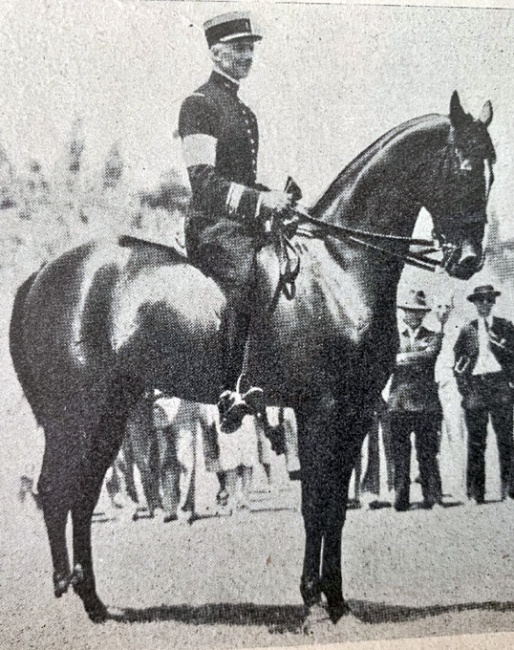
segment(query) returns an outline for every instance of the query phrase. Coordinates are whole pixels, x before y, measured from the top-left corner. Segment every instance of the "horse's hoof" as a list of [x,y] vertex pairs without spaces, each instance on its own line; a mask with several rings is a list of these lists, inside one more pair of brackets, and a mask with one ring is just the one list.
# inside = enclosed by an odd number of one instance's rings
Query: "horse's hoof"
[[342,601],[337,603],[327,605],[328,613],[332,623],[336,624],[343,616],[354,617],[349,607],[345,601]]
[[70,577],[67,575],[59,574],[54,576],[53,580],[54,586],[54,594],[56,598],[60,598],[64,594],[66,593],[70,584]]
[[90,620],[94,623],[104,623],[109,617],[109,612],[106,606],[99,600],[93,605],[86,608],[87,613]]
[[303,623],[302,628],[303,633],[307,635],[312,636],[323,627],[324,627],[328,624],[332,624],[331,618],[324,606],[320,603],[317,603],[308,608],[308,611]]

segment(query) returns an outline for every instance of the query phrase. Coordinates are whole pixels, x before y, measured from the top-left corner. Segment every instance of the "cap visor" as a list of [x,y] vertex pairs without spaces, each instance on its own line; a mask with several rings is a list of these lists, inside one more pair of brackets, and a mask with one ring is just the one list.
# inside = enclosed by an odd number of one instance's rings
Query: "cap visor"
[[254,41],[262,40],[262,36],[249,32],[243,33],[233,34],[220,38],[218,42],[228,42],[236,40],[247,39],[256,40]]

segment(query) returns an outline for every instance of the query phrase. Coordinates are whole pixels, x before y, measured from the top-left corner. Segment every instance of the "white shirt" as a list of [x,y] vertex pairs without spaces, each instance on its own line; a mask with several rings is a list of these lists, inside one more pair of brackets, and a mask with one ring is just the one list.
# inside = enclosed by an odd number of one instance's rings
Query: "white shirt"
[[479,352],[477,361],[473,371],[473,375],[480,375],[502,371],[502,368],[495,357],[490,347],[489,336],[487,328],[492,326],[492,317],[490,316],[487,318],[478,317],[478,330]]

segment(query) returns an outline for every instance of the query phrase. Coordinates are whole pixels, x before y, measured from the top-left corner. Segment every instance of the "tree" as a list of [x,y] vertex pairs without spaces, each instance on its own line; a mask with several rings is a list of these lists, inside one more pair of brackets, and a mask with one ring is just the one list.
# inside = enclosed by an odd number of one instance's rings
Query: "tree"
[[123,175],[125,165],[120,152],[119,142],[114,142],[108,152],[103,173],[103,189],[116,187],[121,179]]

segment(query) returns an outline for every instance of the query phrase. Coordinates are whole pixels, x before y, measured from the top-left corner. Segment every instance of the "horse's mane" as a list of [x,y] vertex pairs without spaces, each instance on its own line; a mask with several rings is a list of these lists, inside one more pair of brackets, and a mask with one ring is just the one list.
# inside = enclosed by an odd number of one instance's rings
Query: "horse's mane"
[[387,132],[370,145],[343,169],[310,210],[313,217],[320,218],[323,213],[346,188],[364,168],[369,165],[375,156],[386,153],[389,149],[414,131],[425,129],[428,123],[442,122],[443,116],[436,114],[430,114],[408,120]]

